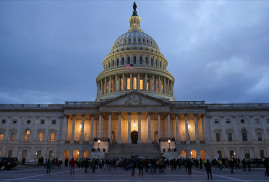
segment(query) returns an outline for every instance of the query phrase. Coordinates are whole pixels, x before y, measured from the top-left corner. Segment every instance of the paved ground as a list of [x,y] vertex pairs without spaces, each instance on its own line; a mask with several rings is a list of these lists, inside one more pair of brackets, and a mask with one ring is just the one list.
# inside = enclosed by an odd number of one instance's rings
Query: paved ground
[[0,170],[0,181],[33,181],[70,182],[76,181],[87,182],[97,181],[98,182],[110,182],[108,181],[116,182],[139,181],[143,182],[150,181],[181,181],[179,182],[188,181],[196,182],[210,181],[229,182],[233,181],[242,182],[269,182],[269,176],[264,176],[264,169],[254,169],[250,172],[244,172],[241,170],[235,170],[234,174],[230,173],[229,169],[223,169],[223,171],[219,171],[215,169],[212,170],[213,176],[213,180],[207,180],[207,178],[205,170],[195,169],[194,167],[192,175],[188,175],[185,169],[181,170],[172,171],[167,168],[164,174],[156,174],[152,175],[148,173],[144,173],[144,176],[138,176],[138,172],[136,169],[136,176],[130,176],[130,171],[126,171],[122,169],[117,168],[110,171],[106,169],[97,169],[94,175],[90,170],[88,173],[84,173],[84,169],[76,168],[75,170],[75,174],[70,176],[69,169],[68,167],[63,167],[60,169],[52,169],[50,174],[46,174],[46,169],[42,167],[32,166],[26,166],[22,167],[18,166],[16,169],[8,170]]

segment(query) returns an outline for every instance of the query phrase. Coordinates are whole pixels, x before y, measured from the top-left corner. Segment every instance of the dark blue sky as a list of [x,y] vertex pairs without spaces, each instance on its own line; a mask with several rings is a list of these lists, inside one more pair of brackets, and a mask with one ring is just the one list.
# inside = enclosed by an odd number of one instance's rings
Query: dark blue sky
[[[64,103],[64,101],[93,101],[96,97],[96,77],[103,70],[102,61],[109,52],[114,41],[129,28],[128,18],[132,15],[132,1],[125,0],[111,1],[98,0],[93,1],[79,0],[74,1],[52,0],[27,0],[23,1],[1,0],[0,5],[0,104],[55,103]],[[176,100],[204,100],[208,103],[255,102],[269,102],[269,1],[263,0],[206,0],[202,1],[190,0],[142,0],[137,0],[138,14],[142,19],[141,28],[155,39],[159,46],[161,51],[169,62],[168,69],[175,77],[174,93]]]

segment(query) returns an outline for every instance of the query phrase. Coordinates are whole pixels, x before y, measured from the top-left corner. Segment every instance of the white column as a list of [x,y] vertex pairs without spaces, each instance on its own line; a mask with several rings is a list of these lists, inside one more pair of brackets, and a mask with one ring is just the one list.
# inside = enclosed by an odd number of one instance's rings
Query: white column
[[150,118],[151,113],[148,112],[148,142],[147,143],[151,144],[152,143],[151,136],[151,116]]
[[100,82],[98,82],[97,85],[97,98],[100,94],[100,86],[99,88]]
[[203,114],[202,119],[202,140],[205,141],[205,122],[206,118],[205,114]]
[[170,80],[168,78],[167,85],[168,89],[168,93],[166,94],[170,95]]
[[108,94],[107,93],[107,82],[105,77],[105,80],[104,91],[104,95]]
[[118,138],[117,143],[121,143],[121,113],[118,113]]
[[83,113],[82,117],[82,121],[81,134],[80,143],[82,143],[83,145],[84,141],[84,124],[85,116]]
[[170,128],[171,122],[170,117],[170,113],[168,113],[167,116],[167,120],[168,124],[167,122],[168,132],[168,138],[171,138],[171,126]]
[[131,113],[128,113],[128,138],[127,143],[131,143]]
[[75,127],[75,119],[76,115],[74,114],[73,113],[73,117],[72,128],[72,132],[71,143],[74,143]]
[[144,89],[146,92],[147,88],[147,74],[145,74],[144,79]]
[[115,82],[115,88],[116,86],[115,91],[118,92],[119,90],[119,84],[118,79],[118,75],[116,75]]
[[161,81],[161,77],[159,75],[159,83],[158,88],[159,86],[159,92],[162,92],[162,89],[161,84],[162,86]]
[[178,118],[178,114],[176,114],[176,141],[179,145],[180,141],[179,130],[179,123]]
[[65,135],[66,133],[65,140],[68,141],[68,128],[69,120],[69,116],[67,115],[66,114],[65,119],[66,130],[65,130],[66,132]]
[[141,114],[139,111],[138,116],[138,143],[141,143]]
[[102,80],[100,81],[101,85],[101,91],[100,95],[103,95],[103,81]]
[[189,143],[190,139],[189,141],[188,130],[188,114],[184,114],[185,118],[185,127],[186,139],[186,143]]
[[94,124],[93,126],[94,119],[94,115],[92,114],[91,114],[91,128],[90,137],[90,141],[94,142],[93,141],[93,128]]
[[137,81],[137,90],[140,91],[140,74],[138,72]]
[[160,113],[158,113],[158,141],[159,143],[159,139],[161,138],[161,126],[160,117]]
[[111,142],[111,113],[109,113],[109,117],[108,128],[108,137]]
[[111,93],[111,75],[109,78],[109,87],[108,90],[109,88],[108,92]]
[[133,78],[131,72],[130,75],[130,90],[133,90]]
[[163,84],[164,92],[162,92],[166,94],[167,93],[166,90],[166,80],[164,76],[163,80]]
[[100,113],[99,116],[99,121],[98,134],[98,138],[102,138],[102,129],[101,131],[102,127],[102,113]]
[[197,145],[199,141],[198,127],[197,118],[197,114],[194,114],[195,118],[195,139]]

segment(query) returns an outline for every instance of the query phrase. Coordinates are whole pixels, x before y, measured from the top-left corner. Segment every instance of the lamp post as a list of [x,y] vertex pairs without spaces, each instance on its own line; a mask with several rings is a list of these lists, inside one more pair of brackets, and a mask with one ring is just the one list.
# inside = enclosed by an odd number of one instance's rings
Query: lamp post
[[100,147],[99,149],[100,141],[99,139],[98,142],[98,150],[96,150],[100,152]]
[[168,151],[171,151],[170,146],[171,140],[169,139],[168,141],[169,147]]

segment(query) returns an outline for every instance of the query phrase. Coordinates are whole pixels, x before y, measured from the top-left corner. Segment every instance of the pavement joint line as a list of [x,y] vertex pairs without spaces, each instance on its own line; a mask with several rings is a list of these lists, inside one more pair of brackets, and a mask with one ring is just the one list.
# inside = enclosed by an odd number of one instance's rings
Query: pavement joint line
[[[244,182],[249,182],[247,180],[243,180],[236,178],[225,176],[217,174],[212,174],[212,176],[215,176],[224,178],[237,181]],[[192,170],[198,173],[201,173],[206,175],[207,177],[207,173],[194,170]]]

